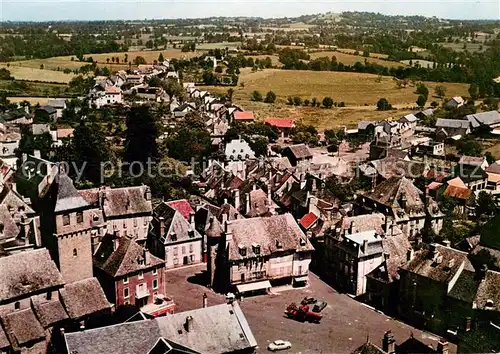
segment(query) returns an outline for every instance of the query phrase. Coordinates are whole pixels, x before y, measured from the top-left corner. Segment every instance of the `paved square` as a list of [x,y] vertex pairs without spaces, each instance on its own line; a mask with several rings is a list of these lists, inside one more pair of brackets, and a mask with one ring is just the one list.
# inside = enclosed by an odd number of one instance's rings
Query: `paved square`
[[[283,291],[275,295],[264,295],[245,298],[239,303],[259,344],[258,353],[267,353],[267,344],[277,339],[289,340],[292,344],[292,349],[281,353],[322,353],[326,354],[335,353],[349,353],[363,344],[368,336],[374,344],[381,346],[382,337],[385,331],[390,329],[394,333],[397,343],[403,343],[412,333],[415,338],[436,347],[439,336],[424,332],[390,318],[371,309],[343,294],[340,294],[324,283],[315,274],[310,273],[309,278],[310,285],[306,288]],[[196,283],[205,265],[167,271],[167,294],[172,295],[178,305],[177,312],[188,310],[201,307],[203,293],[207,292],[208,306],[223,303],[226,298],[222,295],[213,293],[211,290]],[[311,296],[325,301],[329,304],[321,313],[323,317],[321,324],[301,323],[285,317],[284,312],[287,305],[292,302],[299,302],[304,296]],[[456,352],[456,346],[450,344],[450,354]]]

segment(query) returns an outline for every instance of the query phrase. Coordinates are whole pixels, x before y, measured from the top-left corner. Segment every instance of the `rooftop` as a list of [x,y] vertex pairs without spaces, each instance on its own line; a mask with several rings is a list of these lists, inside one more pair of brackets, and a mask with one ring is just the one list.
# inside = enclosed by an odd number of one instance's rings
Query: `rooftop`
[[130,354],[148,354],[161,337],[196,352],[206,354],[213,354],[243,351],[256,347],[257,343],[237,302],[231,305],[225,304],[178,313],[153,319],[115,325],[81,332],[69,333],[65,335],[67,346],[69,352],[76,351],[80,354],[107,354],[111,353]]
[[0,303],[11,299],[25,296],[42,290],[62,287],[64,283],[62,276],[51,258],[47,249],[44,248],[35,250],[17,253],[9,256],[0,258],[0,297]]

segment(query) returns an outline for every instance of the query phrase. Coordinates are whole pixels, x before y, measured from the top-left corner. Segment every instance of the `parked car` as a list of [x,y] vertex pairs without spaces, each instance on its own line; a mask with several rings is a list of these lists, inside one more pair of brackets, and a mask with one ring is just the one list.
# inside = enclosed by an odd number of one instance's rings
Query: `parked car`
[[302,305],[313,304],[317,301],[316,299],[312,297],[306,297],[308,296],[304,297],[302,301],[301,302]]
[[279,340],[275,340],[275,341],[269,344],[268,346],[268,350],[271,351],[278,351],[287,349],[291,349],[292,346],[290,342],[288,341]]
[[317,300],[314,305],[312,309],[312,311],[318,313],[322,311],[327,305],[327,303],[326,302],[321,300]]

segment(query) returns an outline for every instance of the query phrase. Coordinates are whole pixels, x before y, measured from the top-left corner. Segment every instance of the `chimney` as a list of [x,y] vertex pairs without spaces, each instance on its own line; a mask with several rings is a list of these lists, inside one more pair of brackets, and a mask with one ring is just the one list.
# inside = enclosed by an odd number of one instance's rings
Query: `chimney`
[[160,235],[156,235],[159,237],[162,237],[165,233],[165,219],[164,217],[160,217],[159,219],[159,223]]
[[205,308],[207,307],[207,302],[208,302],[207,298],[207,294],[205,293],[204,292],[203,297],[202,307]]
[[114,236],[113,239],[113,250],[116,251],[118,249],[119,245],[119,238],[116,236]]
[[413,248],[409,248],[407,251],[407,262],[411,261],[412,260],[414,256],[414,252]]
[[246,204],[245,213],[248,213],[250,210],[250,193],[246,193]]
[[317,182],[315,177],[312,177],[311,187],[311,191],[315,192],[317,189]]
[[389,354],[394,353],[395,353],[395,341],[394,336],[390,330],[386,332],[385,332],[382,343],[383,344],[382,347],[383,351]]
[[368,248],[368,240],[363,240],[363,244],[362,248],[363,247],[362,249],[363,253],[366,253]]
[[195,214],[194,212],[190,212],[189,219],[190,224],[193,230],[195,230]]
[[40,159],[41,158],[41,154],[40,150],[34,150],[33,156],[36,158]]
[[483,281],[485,278],[486,274],[488,270],[488,268],[486,264],[482,264],[478,270],[477,273],[480,280]]
[[185,325],[185,329],[188,333],[189,332],[193,330],[193,318],[192,316],[187,316],[186,318]]
[[447,340],[443,338],[441,338],[438,343],[437,348],[437,353],[440,354],[448,354],[449,352],[449,344]]
[[241,207],[240,201],[240,193],[239,189],[235,189],[237,190],[234,190],[234,207],[238,210],[240,210],[240,205]]
[[352,234],[353,232],[353,226],[354,222],[352,221],[350,221],[348,230],[349,234]]
[[146,247],[143,252],[144,262],[145,265],[149,265],[151,260],[150,257],[150,253],[148,249]]
[[443,245],[447,247],[451,247],[451,244],[450,240],[446,239],[442,241]]

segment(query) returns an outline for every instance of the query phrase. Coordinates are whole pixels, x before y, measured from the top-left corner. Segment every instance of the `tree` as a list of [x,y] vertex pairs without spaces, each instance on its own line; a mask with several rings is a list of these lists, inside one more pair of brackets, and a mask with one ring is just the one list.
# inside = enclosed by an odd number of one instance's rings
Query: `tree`
[[222,73],[223,69],[221,66],[217,66],[215,69],[215,72],[218,73]]
[[496,209],[495,204],[496,206],[495,201],[491,194],[484,191],[480,191],[482,192],[479,192],[478,197],[476,202],[476,206],[475,210],[478,223],[483,216],[489,216],[494,214]]
[[472,99],[474,99],[474,100],[478,98],[478,87],[476,83],[472,83],[469,87],[468,91]]
[[302,99],[300,97],[296,96],[293,98],[293,102],[295,106],[300,106],[302,103]]
[[458,153],[462,155],[473,156],[482,156],[482,146],[476,139],[469,135],[459,140],[456,145]]
[[102,182],[101,179],[101,164],[110,161],[112,155],[101,125],[96,122],[88,122],[82,121],[80,125],[75,129],[74,136],[69,146],[70,150],[61,148],[72,153],[73,159],[80,168],[86,166],[82,173],[85,179],[97,185]]
[[435,87],[434,91],[437,96],[441,98],[445,96],[447,90],[445,86],[439,85]]
[[165,62],[164,57],[162,53],[160,53],[158,59],[158,61],[160,64],[164,62],[164,60]]
[[206,155],[210,151],[211,145],[211,141],[210,134],[206,128],[205,122],[197,112],[189,112],[183,121],[179,123],[169,135],[166,145],[168,149],[168,155],[173,158],[189,163]]
[[235,90],[233,88],[229,88],[227,92],[227,96],[229,101],[233,101],[232,100]]
[[304,106],[307,106],[305,107],[309,106],[310,102],[309,99],[305,99],[304,102]]
[[426,103],[427,99],[424,95],[419,95],[417,99],[416,104],[420,107],[424,107]]
[[486,159],[489,165],[493,164],[496,160],[495,158],[490,151],[487,151],[484,155],[484,156]]
[[167,80],[163,80],[160,84],[164,91],[169,97],[169,100],[172,101],[173,97],[175,97],[182,96],[185,92],[182,86],[177,80],[173,79],[165,79]]
[[141,56],[137,56],[134,60],[134,64],[137,65],[147,64],[146,63],[146,62],[145,58]]
[[380,98],[378,102],[377,103],[377,110],[379,111],[383,111],[392,110],[392,106],[388,101],[386,98]]
[[313,97],[311,100],[311,106],[314,107],[315,107],[318,101],[316,97]]
[[261,102],[263,99],[262,94],[258,91],[256,90],[252,92],[251,96],[251,100],[257,102]]
[[327,96],[328,97],[324,97],[322,104],[325,108],[329,109],[333,107],[334,102],[332,98]]
[[268,91],[264,100],[264,102],[269,103],[275,103],[276,99],[276,95],[273,91]]
[[149,158],[155,159],[158,151],[156,141],[158,137],[158,123],[155,116],[152,113],[149,106],[143,105],[131,108],[127,115],[126,122],[127,128],[125,142],[125,154],[128,162],[131,163],[135,162],[146,163]]
[[40,64],[40,69],[44,70],[42,69],[44,69],[44,64]]
[[289,105],[293,105],[294,101],[293,103],[293,99],[290,95],[287,99],[287,104]]
[[420,95],[423,95],[426,99],[427,100],[429,94],[429,90],[428,89],[425,85],[426,84],[421,83],[417,83],[416,88],[416,93]]
[[263,156],[267,156],[268,141],[267,138],[263,137],[258,137],[254,139],[249,143],[249,144],[251,148],[255,153],[257,158],[258,157]]

